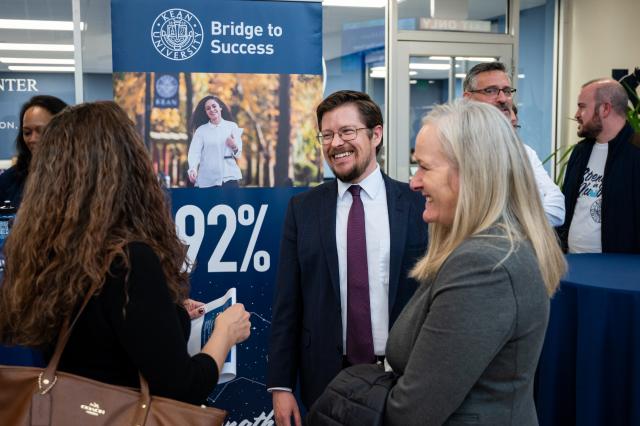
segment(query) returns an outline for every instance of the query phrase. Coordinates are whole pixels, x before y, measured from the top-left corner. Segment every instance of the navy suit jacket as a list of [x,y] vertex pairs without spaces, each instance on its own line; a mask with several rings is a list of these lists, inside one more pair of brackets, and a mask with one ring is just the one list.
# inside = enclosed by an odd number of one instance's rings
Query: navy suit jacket
[[[333,180],[296,196],[290,200],[283,230],[270,339],[267,387],[285,387],[294,389],[299,376],[302,401],[308,409],[342,368],[343,344],[338,261],[335,235],[336,230],[337,183]],[[390,232],[389,298],[389,328],[418,287],[416,281],[407,277],[408,272],[426,251],[427,237],[427,225],[422,220],[424,196],[412,191],[407,184],[396,181],[383,174],[387,198]]]

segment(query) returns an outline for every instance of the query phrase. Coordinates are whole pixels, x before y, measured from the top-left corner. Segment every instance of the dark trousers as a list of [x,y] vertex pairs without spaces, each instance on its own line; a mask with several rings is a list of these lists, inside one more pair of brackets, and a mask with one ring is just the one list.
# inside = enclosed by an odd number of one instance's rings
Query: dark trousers
[[231,181],[223,182],[222,187],[225,188],[238,188],[240,187],[239,182],[241,181],[237,180],[229,180]]

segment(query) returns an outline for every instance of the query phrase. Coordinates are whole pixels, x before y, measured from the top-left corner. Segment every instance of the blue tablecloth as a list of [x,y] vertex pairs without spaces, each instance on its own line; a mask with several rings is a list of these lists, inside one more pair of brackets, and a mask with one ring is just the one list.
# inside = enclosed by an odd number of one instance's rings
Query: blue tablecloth
[[536,378],[536,403],[541,426],[640,425],[640,255],[604,254],[583,254],[579,255],[567,255],[569,271],[551,302],[550,320]]

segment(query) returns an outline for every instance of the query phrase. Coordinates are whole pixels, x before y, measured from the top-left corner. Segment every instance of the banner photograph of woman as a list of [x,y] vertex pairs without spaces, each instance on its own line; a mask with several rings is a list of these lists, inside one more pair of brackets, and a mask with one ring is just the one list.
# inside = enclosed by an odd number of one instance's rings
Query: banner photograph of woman
[[188,153],[188,176],[191,183],[200,188],[221,186],[226,187],[239,187],[242,177],[242,173],[237,163],[242,151],[242,141],[241,137],[243,130],[233,121],[228,107],[221,99],[215,96],[210,95],[202,98],[195,108],[190,125],[190,129],[193,135]]

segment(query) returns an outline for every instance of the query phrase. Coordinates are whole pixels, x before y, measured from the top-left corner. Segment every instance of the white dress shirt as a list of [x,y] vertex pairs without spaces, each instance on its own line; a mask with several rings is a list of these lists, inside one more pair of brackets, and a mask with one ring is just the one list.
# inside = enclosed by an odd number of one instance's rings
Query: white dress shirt
[[[362,189],[360,193],[365,213],[365,229],[372,332],[375,355],[384,355],[389,326],[388,296],[389,292],[390,234],[389,220],[385,184],[379,167],[358,184]],[[352,202],[352,196],[348,189],[352,184],[337,180],[338,186],[336,220],[336,241],[339,271],[343,341],[343,350],[346,355],[347,299],[347,225],[349,212]]]
[[560,189],[555,184],[546,171],[536,153],[532,148],[525,144],[523,144],[529,159],[545,213],[551,226],[556,227],[560,226],[564,223],[565,217],[565,209],[564,196]]
[[[388,296],[389,290],[390,239],[389,220],[385,185],[379,166],[359,184],[362,188],[360,195],[363,204],[365,215],[365,227],[369,286],[372,332],[375,354],[384,356],[389,326]],[[347,228],[348,216],[352,201],[352,196],[348,189],[352,184],[343,182],[337,179],[336,242],[338,259],[342,322],[343,354],[346,354],[347,292]],[[289,388],[283,387],[267,388],[268,392],[277,391],[293,391]]]

